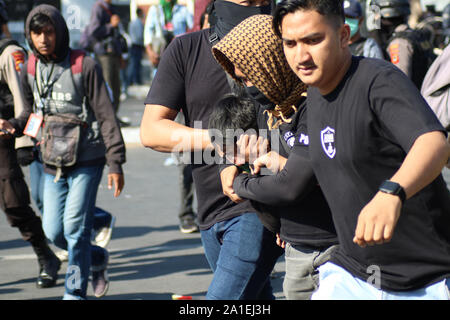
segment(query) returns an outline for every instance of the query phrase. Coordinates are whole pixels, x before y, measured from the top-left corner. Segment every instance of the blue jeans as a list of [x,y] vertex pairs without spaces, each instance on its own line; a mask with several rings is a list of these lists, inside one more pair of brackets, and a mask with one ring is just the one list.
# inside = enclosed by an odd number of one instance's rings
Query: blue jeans
[[[43,213],[43,204],[44,180],[44,172],[43,165],[40,161],[36,160],[31,163],[30,168],[30,182],[31,196],[33,200],[38,208],[41,214]],[[111,220],[111,214],[103,209],[96,207],[94,209],[94,216],[93,229],[98,230],[103,227],[108,226]]]
[[319,279],[320,283],[319,288],[312,296],[312,300],[450,300],[450,295],[449,288],[450,282],[450,278],[442,280],[429,286],[414,290],[404,291],[388,291],[382,290],[367,282],[355,277],[343,268],[330,262],[328,262],[319,267]]
[[264,227],[255,213],[246,213],[222,222],[218,222],[209,229],[201,231],[201,237],[206,257],[214,274],[206,296],[210,300],[231,300],[274,299],[269,276],[278,259],[284,251],[276,245],[275,235]]
[[107,252],[102,248],[95,246],[91,246],[91,231],[93,227],[93,215],[97,192],[104,166],[97,166],[81,167],[74,169],[55,183],[53,175],[44,172],[44,203],[43,226],[46,235],[56,246],[69,252],[68,263],[65,285],[65,298],[86,298],[87,288],[91,264],[98,269],[106,267],[107,259]]
[[30,165],[30,182],[31,196],[40,212],[43,213],[43,192],[44,188],[43,169],[43,165],[40,161],[34,160]]
[[140,46],[134,45],[132,45],[129,52],[129,65],[127,69],[127,77],[126,81],[127,87],[132,84],[142,84],[141,70],[142,68],[141,62],[143,55],[144,49],[145,48]]

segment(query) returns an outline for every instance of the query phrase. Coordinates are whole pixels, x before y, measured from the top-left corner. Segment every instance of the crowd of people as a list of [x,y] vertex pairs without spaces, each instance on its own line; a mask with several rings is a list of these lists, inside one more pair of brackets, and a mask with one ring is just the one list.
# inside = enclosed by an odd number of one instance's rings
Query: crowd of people
[[[145,14],[140,8],[129,25],[129,44],[120,18],[110,0],[98,0],[93,8],[90,21],[77,48],[69,47],[69,29],[60,11],[49,5],[37,5],[26,18],[25,33],[30,53],[9,37],[0,40],[0,130],[0,204],[11,226],[18,227],[24,239],[32,244],[40,267],[36,285],[42,288],[54,286],[63,259],[49,248],[48,241],[66,252],[67,265],[64,299],[86,299],[90,277],[96,298],[106,295],[109,286],[107,245],[115,217],[96,206],[96,195],[105,165],[108,169],[108,186],[117,198],[125,187],[122,166],[127,158],[120,127],[128,124],[117,116],[122,88],[120,70],[125,68],[124,53],[129,54],[125,85],[142,84],[141,61],[145,53],[154,68],[140,126],[141,144],[160,152],[191,156],[179,156],[181,192],[180,231],[187,233],[199,231],[206,257],[213,274],[205,299],[217,300],[274,300],[270,277],[278,258],[284,254],[286,264],[283,291],[287,299],[450,299],[450,192],[441,173],[450,163],[450,83],[447,71],[450,34],[448,15],[450,4],[444,10],[438,46],[427,31],[409,27],[410,5],[408,0],[361,1],[308,0],[254,1],[228,0],[196,1],[196,15],[174,0],[162,0]],[[40,212],[42,219],[31,209],[29,192],[20,166],[30,165],[31,195]],[[192,208],[192,186],[197,191],[197,213]],[[4,26],[8,16],[0,14]],[[100,234],[92,244],[92,233]]]

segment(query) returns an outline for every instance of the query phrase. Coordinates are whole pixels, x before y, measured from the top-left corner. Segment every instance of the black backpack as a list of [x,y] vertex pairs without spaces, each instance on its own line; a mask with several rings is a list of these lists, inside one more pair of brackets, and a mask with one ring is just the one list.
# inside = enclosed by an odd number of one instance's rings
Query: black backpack
[[[0,119],[4,119],[8,120],[14,117],[14,101],[13,96],[9,88],[8,84],[4,83],[0,83]],[[15,45],[20,46],[16,40],[10,39],[5,38],[0,40],[0,56],[6,48],[10,45]]]
[[420,90],[423,80],[429,68],[437,56],[433,51],[433,46],[430,40],[429,34],[424,30],[417,30],[407,29],[409,30],[394,33],[388,43],[395,39],[400,38],[408,40],[412,44],[414,52],[413,57],[412,67],[413,69],[412,80],[419,90]]

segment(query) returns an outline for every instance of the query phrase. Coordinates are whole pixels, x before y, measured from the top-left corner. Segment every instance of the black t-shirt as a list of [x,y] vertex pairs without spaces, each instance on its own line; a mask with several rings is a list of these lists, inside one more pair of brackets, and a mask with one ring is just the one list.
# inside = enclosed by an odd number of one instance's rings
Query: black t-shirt
[[[209,40],[209,29],[197,32],[191,33],[175,38],[166,49],[161,58],[156,75],[144,104],[161,105],[178,111],[182,108],[188,127],[207,129],[210,114],[216,101],[231,90],[224,71],[213,57]],[[192,154],[193,164],[193,176],[198,203],[198,215],[199,227],[203,230],[208,228],[217,222],[222,221],[246,212],[255,212],[249,201],[238,204],[233,203],[229,198],[224,195],[221,185],[218,165],[214,164],[197,163],[199,159],[204,159],[201,154]]]
[[417,138],[425,133],[433,131],[445,131],[414,85],[399,69],[382,60],[353,57],[352,64],[344,78],[335,90],[323,97],[316,88],[308,88],[308,117],[309,151],[314,171],[331,208],[340,246],[331,261],[346,269],[359,278],[366,280],[372,275],[374,265],[381,271],[381,288],[388,290],[409,290],[421,287],[450,276],[450,195],[441,176],[404,203],[392,240],[388,243],[361,248],[353,242],[358,215],[365,205],[374,197],[383,181],[392,177],[402,164],[406,155]]
[[[294,245],[308,246],[318,248],[326,247],[337,243],[337,238],[330,211],[323,194],[315,178],[309,161],[307,148],[308,138],[306,127],[306,107],[304,103],[299,106],[299,110],[291,118],[291,123],[284,123],[279,126],[279,134],[280,143],[279,148],[279,154],[288,158],[286,165],[278,174],[258,177],[242,174],[237,177],[232,187],[239,196],[256,201],[261,204],[257,208],[262,212],[267,212],[278,216],[280,220],[280,238]],[[267,116],[260,110],[258,117],[258,125],[260,129],[268,129],[267,122]]]

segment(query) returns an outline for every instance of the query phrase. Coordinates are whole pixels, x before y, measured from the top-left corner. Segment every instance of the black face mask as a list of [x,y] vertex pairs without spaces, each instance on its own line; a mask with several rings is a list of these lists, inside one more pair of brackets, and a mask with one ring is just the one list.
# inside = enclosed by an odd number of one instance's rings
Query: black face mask
[[261,92],[254,86],[250,86],[252,87],[245,87],[245,89],[247,93],[250,97],[251,98],[260,104],[262,108],[266,110],[270,110],[274,109],[275,105]]
[[271,14],[271,5],[262,6],[258,7],[248,6],[242,6],[229,1],[216,0],[214,4],[214,10],[217,20],[215,26],[215,31],[221,40],[229,31],[230,31],[241,22],[247,18],[254,15],[261,14]]

